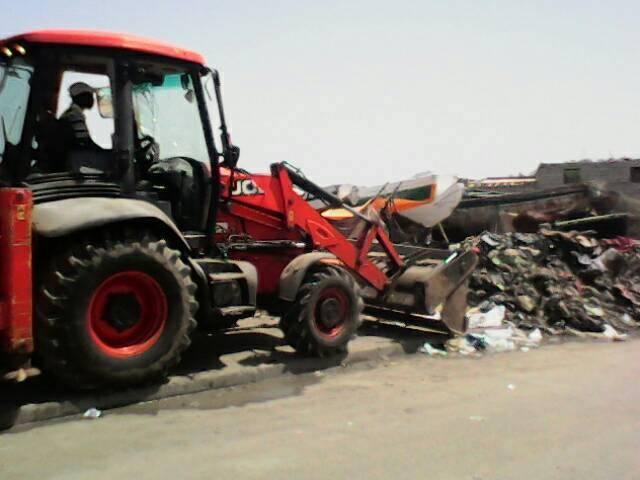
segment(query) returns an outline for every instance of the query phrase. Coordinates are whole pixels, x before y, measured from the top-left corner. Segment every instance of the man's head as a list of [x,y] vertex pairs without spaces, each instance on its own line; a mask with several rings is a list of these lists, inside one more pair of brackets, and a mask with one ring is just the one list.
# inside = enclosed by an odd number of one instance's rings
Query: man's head
[[89,109],[93,107],[94,101],[94,89],[87,84],[83,82],[76,82],[69,87],[69,93],[74,103],[83,109]]

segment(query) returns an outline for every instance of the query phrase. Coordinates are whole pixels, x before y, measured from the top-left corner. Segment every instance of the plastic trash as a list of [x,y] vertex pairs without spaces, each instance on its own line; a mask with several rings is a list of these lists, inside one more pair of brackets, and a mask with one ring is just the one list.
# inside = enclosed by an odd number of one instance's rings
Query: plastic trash
[[528,333],[511,325],[501,328],[487,328],[479,331],[477,330],[467,334],[463,337],[449,341],[446,345],[448,351],[456,351],[463,354],[469,354],[467,350],[471,347],[478,351],[483,351],[497,353],[511,351],[519,349],[526,352],[533,348],[537,348],[540,344],[543,338],[541,330],[537,328]]
[[510,326],[506,328],[496,329],[488,329],[483,332],[483,336],[491,341],[506,340],[510,339],[513,336],[514,332]]
[[83,417],[87,419],[97,419],[101,417],[102,415],[102,411],[96,408],[93,407],[88,409],[84,412]]
[[507,387],[508,389],[512,391],[516,389],[516,385],[512,384],[508,384]]
[[492,238],[492,236],[488,233],[485,234],[481,236],[481,240],[491,247],[495,247],[500,245],[499,241]]
[[532,342],[537,343],[541,342],[543,337],[541,332],[539,328],[537,328],[532,331],[529,334],[527,338]]
[[514,330],[510,327],[506,328],[500,329],[486,329],[480,337],[484,340],[488,351],[497,352],[497,353],[515,350],[516,346],[514,339]]
[[466,337],[457,337],[447,341],[445,344],[447,351],[453,353],[458,353],[462,355],[467,355],[471,354],[476,353],[475,347],[469,343]]
[[604,331],[602,335],[605,337],[615,341],[623,341],[627,339],[629,335],[625,334],[621,334],[616,330],[611,325],[605,324]]
[[505,306],[499,305],[486,312],[472,312],[468,314],[469,322],[469,328],[477,328],[500,327],[504,321],[506,310]]
[[430,343],[426,342],[419,350],[420,352],[425,353],[431,356],[445,356],[447,355],[447,351],[443,350],[433,347]]
[[588,314],[599,317],[603,317],[605,316],[605,312],[604,311],[601,307],[588,305],[589,304],[585,304],[584,307],[585,310]]
[[510,340],[504,339],[500,339],[495,341],[494,341],[489,344],[492,351],[494,351],[498,353],[515,350],[516,346],[514,342]]
[[484,417],[480,416],[471,416],[470,415],[469,420],[479,422],[484,421]]
[[620,319],[625,325],[633,327],[637,326],[635,322],[634,322],[632,318],[628,313],[624,313]]
[[466,338],[469,344],[473,346],[476,350],[480,351],[485,350],[487,349],[487,345],[484,339],[480,336],[472,334],[468,334],[467,333]]

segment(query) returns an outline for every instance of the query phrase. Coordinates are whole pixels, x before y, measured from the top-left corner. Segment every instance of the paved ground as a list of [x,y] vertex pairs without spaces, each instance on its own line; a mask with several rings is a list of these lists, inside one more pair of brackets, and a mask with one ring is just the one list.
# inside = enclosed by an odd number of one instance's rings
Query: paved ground
[[67,421],[0,436],[0,466],[3,479],[221,478],[294,479],[356,478],[369,479],[575,479],[637,479],[640,468],[640,340],[623,343],[571,343],[547,346],[535,351],[495,355],[479,359],[437,359],[416,355],[365,367],[361,365],[336,372],[282,377],[257,384],[153,402],[109,413],[101,419]]
[[322,358],[301,357],[285,344],[276,318],[264,315],[257,318],[244,320],[238,328],[209,335],[200,334],[195,336],[193,344],[165,383],[140,387],[123,391],[72,392],[63,388],[45,375],[18,384],[6,383],[0,384],[0,431],[18,425],[82,413],[90,407],[109,408],[219,388],[251,383],[292,373],[298,374],[413,352],[426,341],[440,343],[446,341],[447,335],[433,330],[368,321],[359,329],[359,336],[349,343],[349,354]]

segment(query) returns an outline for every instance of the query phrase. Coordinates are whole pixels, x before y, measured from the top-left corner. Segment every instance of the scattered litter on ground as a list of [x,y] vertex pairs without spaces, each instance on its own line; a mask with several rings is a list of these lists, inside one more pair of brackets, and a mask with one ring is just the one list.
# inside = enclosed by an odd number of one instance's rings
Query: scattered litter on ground
[[508,384],[507,387],[508,389],[512,391],[516,389],[516,385],[512,384]]
[[430,343],[426,342],[419,350],[420,352],[425,353],[431,356],[445,356],[447,355],[447,351],[443,350],[433,347]]
[[453,353],[458,353],[462,355],[468,355],[477,353],[477,348],[473,344],[468,341],[467,336],[462,336],[450,339],[445,343],[445,347],[448,352]]
[[484,421],[484,417],[480,416],[471,416],[470,415],[469,420],[473,421],[480,422]]
[[41,371],[37,368],[31,367],[26,368],[20,368],[16,370],[5,373],[4,375],[0,374],[0,381],[9,381],[17,383],[23,382],[29,378],[37,376],[41,374]]
[[542,341],[542,334],[539,328],[536,328],[528,334],[528,338],[531,342],[538,343]]
[[628,334],[621,334],[615,330],[612,326],[607,324],[603,333],[604,336],[613,340],[620,341],[625,340],[628,338]]
[[90,419],[96,419],[100,418],[103,414],[101,410],[92,407],[86,410],[83,415],[83,418]]
[[585,332],[573,329],[568,329],[568,332],[571,334],[581,338],[590,338],[603,339],[601,338],[609,339],[615,341],[624,341],[628,338],[628,334],[622,334],[609,325],[605,325],[605,331],[601,333]]
[[25,369],[21,368],[11,372],[10,372],[6,374],[1,378],[5,380],[6,381],[13,381],[17,383],[20,383],[24,381],[28,378],[28,376]]
[[510,327],[505,328],[495,329],[486,329],[483,333],[475,334],[477,338],[480,338],[485,345],[487,350],[497,352],[510,351],[515,349],[516,343],[514,336],[517,333]]
[[488,352],[497,353],[517,350],[526,351],[539,346],[542,340],[542,334],[538,328],[528,333],[528,334],[510,324],[503,324],[498,328],[472,329],[464,336],[451,339],[447,341],[445,345],[448,351],[466,355],[482,352]]

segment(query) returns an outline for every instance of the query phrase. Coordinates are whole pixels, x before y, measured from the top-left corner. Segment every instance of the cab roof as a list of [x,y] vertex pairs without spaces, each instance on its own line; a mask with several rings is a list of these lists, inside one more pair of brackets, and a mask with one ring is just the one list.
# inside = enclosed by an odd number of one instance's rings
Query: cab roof
[[162,56],[200,64],[205,64],[204,57],[199,53],[169,44],[128,34],[87,30],[38,30],[19,34],[5,39],[0,40],[0,45],[9,47],[13,44],[23,42],[46,44],[60,44],[104,48],[123,49],[143,53]]

